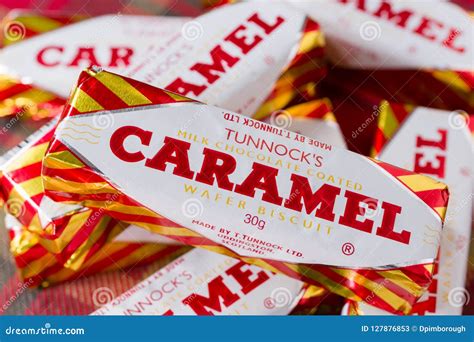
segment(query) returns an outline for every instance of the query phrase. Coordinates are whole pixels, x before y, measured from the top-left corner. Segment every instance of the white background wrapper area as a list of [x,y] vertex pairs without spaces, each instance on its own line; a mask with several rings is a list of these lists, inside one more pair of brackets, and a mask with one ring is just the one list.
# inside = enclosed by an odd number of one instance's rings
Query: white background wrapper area
[[182,256],[98,310],[92,315],[161,315],[171,309],[175,315],[197,315],[190,304],[194,300],[198,301],[197,295],[210,298],[209,282],[218,277],[222,277],[224,285],[236,296],[228,306],[225,300],[219,299],[221,311],[205,308],[215,315],[288,315],[297,304],[303,293],[302,289],[303,283],[285,276],[275,274],[252,265],[243,265],[240,269],[244,272],[250,272],[248,279],[252,282],[268,277],[269,278],[249,292],[247,287],[244,293],[241,285],[230,275],[225,272],[241,261],[218,254],[200,249],[195,249]]
[[119,242],[126,242],[149,243],[153,243],[175,245],[181,244],[177,241],[158,234],[153,233],[147,230],[137,226],[129,225],[124,231],[114,238],[114,241]]
[[[241,124],[225,120],[225,111],[215,107],[192,103],[179,104],[151,107],[122,112],[107,112],[67,117],[56,131],[57,138],[64,143],[87,163],[103,174],[118,188],[131,198],[173,221],[227,246],[242,256],[261,257],[292,262],[311,263],[355,267],[378,267],[387,265],[416,264],[436,257],[437,246],[424,243],[424,227],[428,225],[439,232],[441,224],[439,216],[406,187],[365,157],[334,147],[329,152],[326,143],[318,147],[310,146],[310,138],[303,143],[295,141],[296,133],[286,132],[288,138],[243,126],[245,119],[252,123],[257,122],[240,116]],[[274,167],[274,163],[279,160],[285,165],[298,166],[301,170],[293,172],[308,177],[313,192],[324,183],[315,176],[318,172],[328,181],[330,176],[361,184],[363,194],[379,199],[378,209],[382,200],[402,206],[402,213],[396,217],[395,232],[406,230],[411,232],[410,244],[405,244],[345,226],[316,218],[313,214],[301,214],[295,211],[261,201],[262,192],[258,189],[254,198],[248,197],[173,175],[171,165],[163,172],[144,166],[144,161],[137,163],[123,162],[111,152],[109,140],[115,130],[124,126],[136,126],[154,133],[148,148],[141,146],[138,138],[130,137],[123,142],[128,151],[142,151],[146,157],[151,159],[162,145],[165,136],[176,138],[181,127],[187,127],[187,134],[195,134],[198,142],[193,142],[189,154],[191,169],[197,172],[201,169],[203,145],[199,142],[202,137],[208,138],[209,148],[216,150],[215,143],[237,147],[265,156],[264,164]],[[275,153],[237,144],[231,140],[226,141],[227,129],[238,131],[241,138],[244,133],[252,136],[254,140],[263,139],[316,156],[322,156],[322,167],[317,167],[310,156],[310,163],[293,161],[288,155],[281,157]],[[108,115],[114,125],[93,133],[100,136],[92,142],[80,135],[71,136],[69,127],[93,127],[98,115]],[[241,183],[251,170],[255,159],[229,151],[222,151],[233,155],[237,162],[237,169],[229,178],[235,184]],[[279,194],[284,198],[290,198],[290,178],[292,171],[280,166],[277,179]],[[263,251],[240,244],[243,235],[263,241],[275,247]],[[341,194],[335,201],[335,221],[344,212],[346,187],[342,186]],[[244,224],[246,214],[255,215],[266,222],[266,228],[260,230],[249,224]],[[374,231],[382,222],[383,210],[377,210],[369,216],[374,222]],[[351,243],[355,248],[353,255],[345,255],[341,249],[345,243]],[[240,233],[237,246],[229,241],[221,229],[229,229],[228,235],[233,237]],[[190,214],[185,210],[190,201],[197,202],[198,212]],[[194,195],[185,191],[185,184],[197,187]],[[245,209],[239,209],[236,204],[241,200],[246,202]],[[358,216],[358,220],[364,221],[369,211]],[[287,217],[282,222],[277,212],[283,212]],[[226,197],[232,197],[232,205],[226,205]],[[296,222],[288,221],[291,215],[296,215]],[[143,189],[160,189],[160,191],[143,191]],[[309,228],[302,227],[305,219]],[[213,200],[216,194],[221,198],[217,201]],[[263,205],[265,213],[258,212]],[[208,197],[202,195],[207,190]]]
[[[388,143],[379,156],[381,160],[409,169],[415,169],[415,153],[423,153],[422,165],[426,162],[432,162],[434,167],[438,167],[435,156],[446,156],[445,176],[442,180],[448,185],[450,192],[450,199],[447,212],[447,218],[441,236],[430,234],[427,239],[435,243],[441,239],[439,267],[438,274],[434,277],[437,281],[436,306],[436,314],[449,315],[462,314],[463,304],[458,303],[456,297],[462,294],[465,285],[471,229],[472,183],[472,166],[473,160],[471,143],[468,129],[462,122],[461,114],[456,120],[451,112],[419,107],[415,110],[403,124],[395,135]],[[426,147],[416,148],[417,136],[436,141],[440,140],[439,129],[447,129],[447,151],[442,151],[438,148]],[[364,314],[383,314],[383,311],[361,302],[360,307]],[[419,301],[424,302],[428,296],[436,295],[427,293]]]

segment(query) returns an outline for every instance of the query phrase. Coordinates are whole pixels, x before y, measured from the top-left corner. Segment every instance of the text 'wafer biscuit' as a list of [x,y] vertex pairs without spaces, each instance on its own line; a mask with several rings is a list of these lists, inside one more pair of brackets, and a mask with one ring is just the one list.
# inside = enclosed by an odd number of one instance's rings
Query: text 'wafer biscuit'
[[194,249],[175,260],[95,312],[94,315],[125,315],[129,316],[142,315],[287,315],[293,312],[297,312],[305,305],[308,300],[321,298],[325,292],[322,288],[307,287],[303,282],[264,270],[256,266],[246,264],[237,259],[199,249]]
[[[46,191],[56,201],[80,203],[89,207],[103,207],[108,200],[107,213],[118,219],[138,225],[188,244],[205,248],[324,287],[343,296],[359,301],[373,292],[375,305],[392,312],[407,313],[431,281],[432,266],[439,246],[424,243],[423,226],[428,225],[440,233],[448,199],[447,186],[439,181],[340,149],[323,142],[275,127],[126,78],[121,78],[121,88],[111,93],[109,83],[121,76],[88,70],[81,75],[77,87],[73,92],[43,163],[43,179]],[[419,194],[430,189],[435,201],[428,200]],[[111,124],[98,127],[97,120],[106,120]]]

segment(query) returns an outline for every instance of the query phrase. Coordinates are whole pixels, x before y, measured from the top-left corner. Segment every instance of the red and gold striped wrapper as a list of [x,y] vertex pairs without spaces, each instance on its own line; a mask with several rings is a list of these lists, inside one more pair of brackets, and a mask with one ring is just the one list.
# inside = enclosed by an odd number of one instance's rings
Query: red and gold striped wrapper
[[[29,287],[47,287],[60,283],[74,280],[97,273],[115,271],[129,271],[134,268],[152,263],[159,260],[161,265],[168,268],[167,272],[179,276],[172,268],[167,266],[167,262],[171,261],[190,250],[189,247],[151,243],[109,242],[77,270],[66,269],[57,261],[55,256],[50,253],[39,243],[37,235],[28,231],[10,214],[6,219],[5,223],[10,236],[10,248],[22,280]],[[275,287],[272,292],[266,294],[268,303],[264,298],[258,298],[259,303],[265,304],[269,312],[273,309],[291,307],[291,313],[295,315],[303,315],[314,314],[318,308],[320,303],[325,300],[327,293],[324,289],[318,287],[305,284],[289,279],[280,283],[275,280]],[[292,304],[295,298],[285,286],[289,286],[293,282],[301,288],[297,303]],[[243,300],[250,290],[244,289]],[[146,285],[136,285],[142,288]],[[254,287],[249,285],[249,289]],[[188,301],[184,301],[185,306]]]
[[87,18],[85,15],[70,15],[54,12],[42,12],[40,13],[27,10],[12,10],[2,19],[1,26],[3,36],[2,38],[3,46],[7,46],[38,35],[47,32],[51,31]]
[[56,256],[48,252],[40,243],[37,235],[28,231],[15,219],[7,216],[7,225],[10,235],[10,248],[22,280],[30,287],[47,287],[54,284],[75,279],[100,272],[104,272],[116,270],[124,270],[148,264],[160,259],[171,260],[190,249],[182,246],[173,246],[149,243],[139,243],[109,242],[88,260],[77,270],[66,268],[57,260]]
[[[28,82],[3,74],[0,78],[0,117],[15,115],[19,117],[38,119],[53,117],[62,111],[65,99],[45,90],[35,86]],[[41,14],[29,11],[13,10],[1,22],[3,46],[7,46],[64,26],[85,19],[85,16],[74,15],[70,16],[53,13],[43,13]]]
[[[461,298],[466,295],[464,288],[469,261],[468,253],[472,221],[471,209],[472,203],[473,170],[474,159],[469,130],[470,118],[464,111],[446,111],[430,108],[382,101],[377,110],[377,128],[372,155],[384,161],[435,177],[448,184],[450,191],[450,203],[447,209],[444,227],[440,235],[427,235],[427,239],[440,241],[440,249],[433,272],[433,280],[424,296],[412,307],[411,315],[428,315],[432,314],[451,315],[461,314],[463,303],[458,303],[456,297]],[[369,306],[351,302],[348,308],[357,308],[349,312],[357,314],[383,314],[383,311],[376,310]]]
[[270,115],[274,112],[292,104],[299,98],[311,95],[315,92],[315,86],[320,80],[324,78],[327,72],[326,65],[324,58],[324,49],[325,43],[323,34],[319,25],[314,21],[308,19],[303,29],[303,33],[296,55],[283,72],[275,84],[270,94],[252,117],[260,120]]
[[0,117],[9,116],[15,116],[19,119],[24,118],[32,118],[37,120],[45,118],[53,117],[62,112],[65,101],[64,99],[50,92],[41,89],[31,84],[6,75],[0,75]]
[[[316,264],[292,263],[260,258],[242,257],[228,248],[177,224],[139,204],[133,199],[125,195],[94,169],[84,163],[83,157],[73,152],[58,139],[58,130],[43,162],[43,178],[47,193],[52,198],[58,201],[84,204],[90,207],[103,208],[107,201],[106,211],[115,218],[135,224],[180,241],[234,257],[238,257],[247,262],[300,279],[306,282],[323,287],[342,296],[358,301],[370,296],[376,305],[389,311],[399,313],[408,313],[413,305],[430,283],[435,251],[431,262],[381,269],[332,267]],[[117,82],[120,76],[100,71],[89,71],[82,74],[62,117],[63,121],[69,118],[90,113],[107,111],[113,118],[114,110],[151,105],[168,106],[172,104],[194,104],[193,100],[123,77]],[[446,186],[420,175],[373,160],[375,167],[388,175],[418,196],[421,192],[431,190],[433,195],[445,204],[432,206],[428,202],[424,202],[437,220],[443,219],[447,203],[447,195]],[[72,136],[94,144],[95,136],[87,137],[81,132]],[[60,134],[71,134],[65,130],[61,129]],[[424,200],[420,194],[419,199]]]
[[55,203],[45,195],[41,177],[41,168],[42,160],[54,131],[56,121],[52,121],[15,148],[2,157],[2,164],[0,168],[0,194],[4,204],[6,212],[15,217],[25,226],[28,232],[36,236],[36,240],[52,255],[56,256],[56,262],[75,271],[106,243],[113,237],[120,233],[126,225],[121,225],[115,220],[108,216],[101,209],[88,209],[78,206],[71,206]]

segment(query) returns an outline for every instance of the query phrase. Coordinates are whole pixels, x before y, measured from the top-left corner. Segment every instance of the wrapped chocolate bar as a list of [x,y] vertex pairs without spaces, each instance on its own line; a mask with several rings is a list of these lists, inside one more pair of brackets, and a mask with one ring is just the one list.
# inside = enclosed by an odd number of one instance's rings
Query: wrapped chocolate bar
[[[327,100],[316,100],[304,105],[273,113],[269,120],[273,121],[278,125],[292,129],[291,125],[295,125],[295,129],[301,131],[305,134],[323,134],[335,145],[344,146],[344,141],[340,132],[339,128],[332,115],[330,105]],[[299,51],[306,51],[313,57],[315,56],[314,52],[320,53],[322,51],[320,45],[322,39],[316,25],[307,20],[304,16],[300,15],[296,17],[292,17],[290,21],[281,23],[276,27],[270,30],[269,23],[261,21],[262,19],[256,14],[248,23],[256,22],[254,28],[260,29],[265,34],[267,29],[269,34],[276,34],[284,28],[287,30],[293,30],[292,26],[296,20],[308,30],[299,33],[303,36],[297,35],[294,41],[290,39],[289,44],[298,46],[298,42],[300,42]],[[262,82],[253,86],[250,92],[242,93],[242,83],[237,82],[227,83],[236,78],[235,74],[223,75],[222,81],[227,82],[225,90],[228,94],[239,93],[239,98],[242,102],[251,103],[255,102],[255,94],[269,94],[261,91],[272,86],[274,80],[268,82],[264,77],[273,77],[278,78],[282,70],[273,67],[265,69],[266,74],[262,72]],[[74,246],[76,248],[69,248],[69,253],[66,253],[60,257],[65,263],[66,267],[71,267],[76,269],[80,266],[82,258],[89,252],[85,245],[81,253],[77,250],[78,244],[71,245],[70,242],[77,234],[70,233],[65,240],[60,233],[48,237],[61,247],[50,248],[51,242],[46,246],[53,254],[63,250],[65,245]],[[156,71],[156,67],[160,65],[161,61],[168,60],[170,55],[159,49],[147,55],[147,60],[137,62],[140,66],[139,71],[145,75],[148,73],[153,76]],[[221,82],[216,82],[210,85],[204,93],[215,97],[214,100],[225,105],[231,105],[235,103],[235,99],[227,96],[220,96],[222,92],[224,84]],[[296,53],[291,63],[294,68],[288,68],[288,74],[293,75],[295,70],[299,70],[299,66],[303,67],[308,60],[300,56]],[[80,226],[78,223],[76,229],[81,241],[88,241],[88,247],[94,246],[95,239],[87,239],[87,233],[83,229],[79,230]],[[245,68],[245,74],[241,67],[236,67],[233,72],[237,72],[240,77],[247,77],[254,76],[255,72],[250,68]],[[32,230],[39,226],[41,232],[45,232],[45,224],[39,225],[35,222],[32,225],[30,219],[21,221]],[[285,61],[292,56],[287,57],[288,51],[280,50],[276,56],[279,56],[280,64],[283,56]],[[47,221],[52,221],[50,216],[41,207],[33,207],[40,211]],[[200,58],[200,54],[186,54],[190,60],[191,64]],[[249,11],[253,13],[246,4],[240,18],[246,18]],[[183,48],[182,43],[188,44],[188,36],[173,48]],[[254,53],[259,53],[260,48],[265,49],[267,44],[271,44],[273,40],[269,42],[257,47]],[[203,24],[209,25],[214,19],[214,17],[204,19]],[[53,225],[50,231],[62,232],[61,228]],[[173,75],[176,71],[176,67],[172,70],[167,70],[169,76],[174,77]],[[154,82],[162,82],[161,77],[153,78]],[[59,35],[64,33],[63,30],[56,30],[55,34]],[[276,8],[277,13],[283,13],[282,8]],[[275,22],[279,22],[279,16],[275,14]],[[47,36],[38,37],[38,38],[47,41]],[[63,211],[55,218],[62,217],[65,211]],[[111,231],[103,232],[102,236],[108,235]],[[87,26],[96,27],[89,22],[88,26],[84,23],[80,23]],[[209,54],[208,52],[203,52],[203,58]],[[272,39],[281,39],[281,34],[274,38]],[[285,32],[285,36],[291,35],[291,32]],[[209,71],[215,70],[211,64]],[[72,25],[68,28],[72,29],[77,25]],[[267,6],[262,6],[261,13]],[[28,194],[28,190],[21,194]],[[253,57],[249,52],[248,57]],[[251,108],[256,108],[253,103]],[[184,71],[182,75],[188,75]],[[101,234],[96,234],[96,238],[100,235]],[[214,56],[211,50],[211,56]],[[83,210],[75,208],[78,211]],[[105,241],[103,238],[99,241]],[[260,39],[256,36],[256,40]]]
[[[44,196],[42,184],[40,178],[41,162],[50,139],[53,135],[55,120],[31,136],[19,146],[3,156],[0,165],[0,188],[6,211],[17,217],[28,230],[38,235],[38,239],[49,252],[57,256],[57,261],[63,263],[65,267],[76,269],[105,243],[115,236],[117,241],[128,242],[141,242],[173,244],[177,242],[156,234],[151,234],[137,227],[122,231],[118,225],[105,214],[103,209],[90,210],[76,205],[72,206],[54,202],[48,196]],[[269,120],[280,127],[297,130],[301,134],[322,136],[335,146],[345,146],[345,142],[335,121],[328,100],[316,100],[273,113]]]
[[[433,273],[434,279],[425,294],[413,307],[411,313],[421,315],[430,314],[457,315],[461,314],[468,295],[465,286],[472,218],[471,212],[472,200],[472,166],[474,161],[468,124],[469,116],[459,112],[451,112],[421,107],[409,107],[384,101],[381,105],[375,151],[380,160],[425,174],[447,183],[450,190],[450,200],[442,233],[434,232],[429,225],[425,235],[425,243],[440,244],[440,249]],[[360,303],[359,308],[363,314],[380,314],[384,312],[370,306],[370,300],[365,299],[367,303]]]
[[355,154],[320,141],[162,90],[134,80],[99,70],[89,70],[81,74],[77,87],[73,92],[43,162],[43,180],[47,194],[54,200],[102,209],[113,217],[148,229],[185,243],[228,255],[273,271],[283,273],[359,301],[375,290],[374,304],[390,312],[407,313],[429,284],[438,245],[423,243],[427,225],[435,232],[440,233],[448,199],[447,185],[433,179]]
[[[128,69],[128,74],[139,80],[154,84],[191,97],[197,97],[204,102],[222,105],[234,110],[262,117],[289,104],[311,84],[317,82],[326,72],[323,57],[324,40],[318,25],[303,14],[285,5],[267,4],[242,4],[230,9],[224,8],[191,20],[187,18],[142,17],[130,16],[105,16],[91,19],[67,26],[8,47],[0,55],[0,63],[12,74],[28,77],[36,85],[61,96],[66,96],[80,69],[92,65],[101,65],[111,70]],[[79,37],[71,41],[70,36]]]
[[[105,16],[91,19],[44,34],[7,48],[0,55],[0,63],[7,73],[29,78],[35,85],[60,96],[67,96],[70,85],[76,79],[79,69],[93,64],[106,66],[110,70],[128,69],[126,74],[138,79],[212,104],[221,105],[236,111],[262,118],[289,105],[314,88],[315,83],[326,74],[324,59],[324,39],[318,25],[285,4],[256,4],[242,4],[230,9],[224,8],[191,20],[187,18],[147,18],[131,16]],[[144,26],[152,31],[143,33]],[[81,37],[71,41],[70,36]]]
[[21,144],[4,155],[0,160],[0,198],[4,203],[5,211],[16,218],[31,233],[36,235],[36,239],[48,252],[56,257],[56,262],[74,270],[78,270],[82,264],[114,236],[120,233],[126,225],[119,225],[117,221],[109,217],[100,209],[88,209],[80,206],[54,202],[45,194],[41,178],[41,164],[48,145],[56,124],[55,119],[28,138]]
[[[105,65],[112,70],[120,70],[132,65],[138,54],[147,52],[153,47],[161,48],[178,36],[182,27],[189,19],[184,17],[163,17],[131,16],[118,14],[97,17],[79,22],[75,17],[66,18],[38,15],[8,19],[4,21],[4,28],[5,39],[15,40],[16,44],[9,45],[0,51],[0,116],[19,114],[26,117],[40,118],[56,116],[62,109],[69,90],[82,68],[95,64]],[[36,35],[32,33],[28,24],[37,29]],[[26,36],[33,36],[28,39],[22,39]],[[67,25],[61,24],[75,22]]]
[[31,80],[34,85],[63,97],[67,97],[71,85],[82,68],[92,65],[103,65],[112,70],[121,70],[132,64],[137,55],[148,51],[153,47],[164,48],[168,40],[175,39],[180,36],[180,30],[187,18],[172,18],[155,16],[133,16],[117,14],[95,17],[62,27],[36,36],[6,47],[0,52],[0,64],[4,73],[21,78],[26,77]]
[[9,231],[11,240],[10,248],[22,279],[30,287],[47,287],[53,284],[76,279],[83,276],[96,273],[130,268],[148,264],[156,260],[164,258],[172,259],[186,251],[186,247],[173,246],[150,243],[137,243],[109,242],[89,259],[76,271],[66,268],[58,262],[56,256],[48,252],[39,242],[37,235],[28,231],[14,216],[6,215],[5,225]]
[[300,281],[264,270],[256,266],[250,265],[236,259],[199,249],[195,249],[180,257],[161,269],[151,276],[111,301],[92,314],[95,315],[246,315],[286,315],[300,310],[299,304],[308,305],[304,302],[311,298],[320,300],[325,293],[321,288],[308,287]]
[[294,6],[301,9],[321,24],[328,38],[328,57],[340,68],[330,75],[329,81],[351,89],[357,88],[397,102],[414,104],[451,110],[462,109],[471,112],[474,108],[474,84],[472,60],[474,33],[474,22],[471,16],[458,5],[448,2],[439,2],[434,6],[428,2],[417,1],[411,2],[390,0],[338,1],[309,1],[287,0]]
[[155,49],[158,53],[149,52],[124,74],[138,80],[211,104],[222,105],[231,110],[261,119],[290,104],[310,87],[319,81],[326,73],[324,57],[324,38],[318,24],[308,18],[302,13],[283,3],[240,3],[231,8],[223,7],[196,18],[183,26],[182,37],[167,46],[166,51]]

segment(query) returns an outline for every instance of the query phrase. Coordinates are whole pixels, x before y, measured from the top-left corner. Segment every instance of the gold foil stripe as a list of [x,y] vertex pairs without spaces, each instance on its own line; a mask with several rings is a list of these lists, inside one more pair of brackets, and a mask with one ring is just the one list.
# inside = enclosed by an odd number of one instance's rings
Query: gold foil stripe
[[96,111],[105,109],[95,100],[86,93],[79,88],[76,88],[73,95],[72,94],[70,105],[75,108],[78,112],[82,113]]
[[446,184],[435,180],[426,176],[415,174],[411,175],[399,176],[398,179],[399,179],[412,190],[415,192],[419,192],[431,190],[442,190],[447,188]]
[[322,47],[326,46],[325,45],[325,39],[323,33],[320,30],[316,31],[305,32],[301,40],[300,45],[298,52],[298,54],[303,54],[308,52],[315,48]]
[[36,163],[41,162],[47,150],[49,143],[44,143],[42,144],[28,147],[28,148],[21,151],[19,155],[14,156],[10,162],[6,165],[5,171],[8,172],[18,170]]
[[67,169],[80,168],[84,167],[84,164],[71,153],[68,151],[62,151],[56,152],[48,153],[46,158],[44,158],[43,165],[44,167],[52,169]]
[[40,33],[53,30],[58,28],[64,26],[61,22],[44,16],[22,16],[14,18],[15,21],[19,21],[25,25],[29,30]]
[[295,272],[300,273],[312,279],[314,279],[325,286],[331,291],[343,296],[343,297],[358,301],[363,300],[358,296],[351,290],[343,285],[332,280],[321,273],[303,265],[299,265],[285,264],[290,268],[294,270]]
[[144,105],[151,104],[151,101],[138,90],[130,84],[123,78],[114,74],[106,73],[101,73],[96,74],[95,78],[129,106]]
[[67,192],[78,194],[97,194],[106,193],[113,194],[118,191],[105,182],[95,183],[85,183],[88,185],[84,186],[84,183],[78,182],[59,180],[55,178],[47,176],[43,176],[43,181],[46,186],[48,190],[56,191]]
[[[382,285],[371,280],[354,271],[350,270],[346,270],[334,268],[333,270],[340,275],[351,280],[359,285],[364,287],[370,291],[376,296],[382,299],[394,309],[404,308],[403,309],[404,312],[406,307],[411,307],[406,300],[403,299]],[[386,275],[383,279],[389,279]]]

